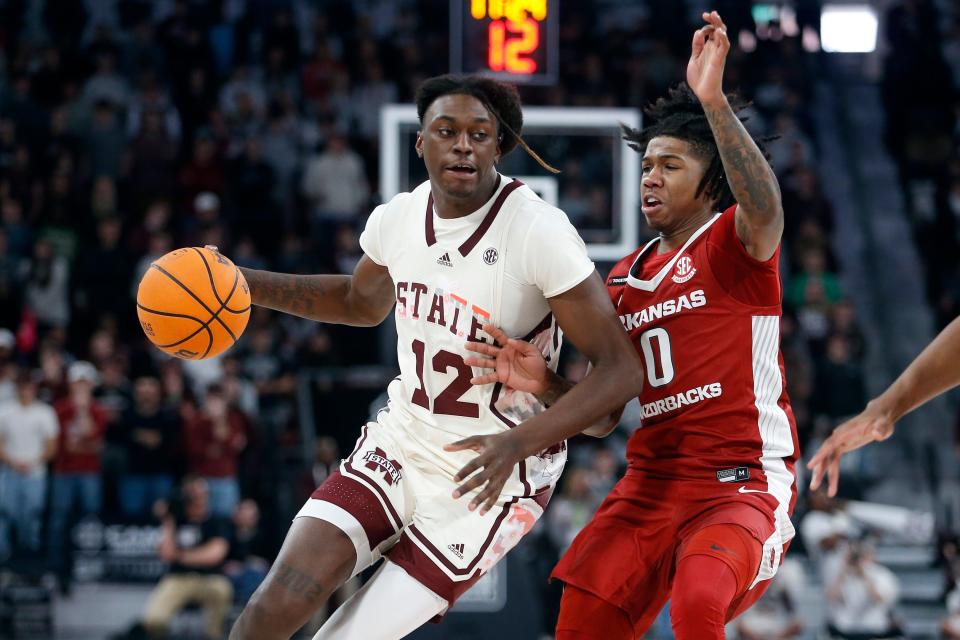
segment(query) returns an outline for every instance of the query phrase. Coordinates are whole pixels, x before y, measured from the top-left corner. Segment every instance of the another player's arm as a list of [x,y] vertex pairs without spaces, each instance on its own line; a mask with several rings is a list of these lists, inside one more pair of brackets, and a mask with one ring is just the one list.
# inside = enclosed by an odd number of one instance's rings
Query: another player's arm
[[[575,387],[574,383],[560,376],[551,370],[546,368],[546,388],[536,396],[548,407],[556,404],[562,396]],[[585,435],[602,438],[610,434],[616,427],[623,413],[623,404],[619,408],[595,422],[581,432]],[[592,370],[593,366],[591,362],[588,372]]]
[[640,393],[643,377],[641,363],[613,309],[606,290],[598,274],[594,274],[568,291],[548,300],[551,309],[565,335],[592,364],[593,368],[582,381],[558,398],[555,404],[511,430],[494,435],[475,436],[444,447],[448,450],[473,449],[480,454],[460,470],[454,479],[459,482],[469,477],[455,492],[455,498],[480,487],[484,488],[471,500],[470,509],[480,506],[483,513],[492,507],[516,463],[582,431],[584,426],[607,420],[611,413]]
[[807,464],[811,471],[811,489],[817,490],[826,474],[829,481],[828,494],[835,495],[838,487],[840,463],[843,454],[857,449],[871,442],[885,440],[892,435],[896,422],[911,411],[944,392],[960,385],[960,317],[950,323],[921,353],[885,391],[869,402],[864,411],[835,429]]
[[738,204],[736,212],[736,228],[738,236],[751,256],[764,261],[771,258],[780,242],[783,230],[784,217],[779,186],[775,174],[759,148],[731,108],[722,89],[722,79],[725,60],[730,45],[725,26],[717,12],[702,14],[709,24],[696,31],[693,37],[691,57],[687,69],[687,82],[700,101],[710,125],[717,145],[728,184]]
[[393,283],[387,268],[379,265],[365,255],[360,260],[352,275],[296,275],[240,268],[250,288],[253,304],[316,321],[361,326],[375,326],[384,320],[395,302]]

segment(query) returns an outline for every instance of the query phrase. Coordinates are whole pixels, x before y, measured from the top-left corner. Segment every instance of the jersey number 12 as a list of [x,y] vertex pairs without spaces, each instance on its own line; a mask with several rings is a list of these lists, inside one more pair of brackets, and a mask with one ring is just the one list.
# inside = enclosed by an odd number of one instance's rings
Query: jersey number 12
[[[460,398],[471,389],[472,370],[464,361],[460,355],[441,349],[433,357],[431,362],[433,370],[438,373],[445,373],[452,368],[456,371],[457,377],[434,399],[432,413],[440,415],[452,415],[475,418],[479,417],[479,404],[461,401]],[[415,339],[411,345],[416,358],[416,368],[420,386],[413,393],[412,402],[430,411],[431,403],[424,384],[425,342]]]

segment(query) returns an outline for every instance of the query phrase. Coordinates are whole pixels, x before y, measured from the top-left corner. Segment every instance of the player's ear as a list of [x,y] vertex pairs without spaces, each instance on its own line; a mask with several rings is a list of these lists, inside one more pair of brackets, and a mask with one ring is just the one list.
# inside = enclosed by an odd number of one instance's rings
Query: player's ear
[[418,130],[415,143],[415,149],[418,157],[423,158],[423,137],[422,130]]

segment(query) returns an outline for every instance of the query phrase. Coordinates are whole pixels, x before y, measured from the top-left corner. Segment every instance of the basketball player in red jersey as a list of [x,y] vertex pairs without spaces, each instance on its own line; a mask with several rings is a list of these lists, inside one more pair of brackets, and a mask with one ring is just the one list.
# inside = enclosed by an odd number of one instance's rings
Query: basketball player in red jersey
[[869,402],[863,412],[836,428],[806,465],[812,471],[810,489],[818,490],[824,478],[828,477],[828,495],[835,496],[838,488],[841,458],[844,454],[862,447],[872,442],[885,440],[893,434],[895,423],[906,414],[944,392],[960,384],[960,318],[954,320],[943,330],[884,392]]
[[[607,280],[608,291],[635,348],[645,362],[645,384],[640,396],[643,422],[628,444],[628,470],[555,568],[553,576],[566,583],[557,629],[557,640],[636,638],[647,630],[668,599],[677,640],[724,638],[724,624],[758,600],[776,571],[794,531],[790,518],[796,495],[794,466],[798,453],[795,424],[787,396],[779,344],[781,293],[778,264],[783,215],[777,181],[763,154],[735,113],[744,105],[722,92],[722,75],[730,41],[718,13],[703,15],[706,25],[694,33],[686,85],[673,90],[648,111],[654,123],[642,131],[626,130],[628,143],[642,154],[642,212],[657,237],[615,265]],[[481,355],[467,362],[494,370],[473,380],[475,384],[499,383],[532,391],[549,405],[572,386],[545,369],[536,351],[489,328],[500,346],[472,344],[469,349]],[[487,460],[502,455],[497,436],[471,437],[457,445],[482,452],[459,476],[484,468],[459,487],[464,492],[492,479],[484,476]],[[586,430],[593,436],[611,431],[614,419]]]

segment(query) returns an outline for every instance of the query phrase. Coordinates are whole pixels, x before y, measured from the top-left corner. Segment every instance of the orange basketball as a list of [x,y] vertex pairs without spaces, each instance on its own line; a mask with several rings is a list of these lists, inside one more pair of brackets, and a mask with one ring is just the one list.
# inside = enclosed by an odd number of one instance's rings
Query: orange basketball
[[191,247],[174,250],[153,262],[140,282],[137,295],[137,312],[143,330],[152,343],[163,351],[178,358],[196,360],[217,356],[230,347],[243,333],[249,318],[251,302],[249,287],[239,269],[228,259],[218,252],[206,248]]

